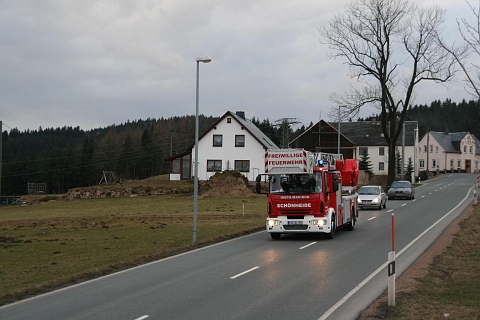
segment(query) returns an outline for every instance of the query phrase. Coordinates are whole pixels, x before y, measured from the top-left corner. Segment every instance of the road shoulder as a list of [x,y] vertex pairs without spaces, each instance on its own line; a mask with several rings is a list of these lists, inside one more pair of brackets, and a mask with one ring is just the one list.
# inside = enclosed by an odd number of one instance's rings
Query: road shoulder
[[[427,275],[430,266],[435,258],[443,252],[452,242],[455,236],[460,230],[459,223],[473,215],[474,209],[471,204],[464,212],[453,221],[435,241],[395,282],[396,294],[397,299],[399,295],[407,293],[416,289],[420,283],[417,279],[420,279]],[[370,306],[361,313],[357,319],[362,320],[384,319],[386,313],[388,302],[388,294],[386,289]]]

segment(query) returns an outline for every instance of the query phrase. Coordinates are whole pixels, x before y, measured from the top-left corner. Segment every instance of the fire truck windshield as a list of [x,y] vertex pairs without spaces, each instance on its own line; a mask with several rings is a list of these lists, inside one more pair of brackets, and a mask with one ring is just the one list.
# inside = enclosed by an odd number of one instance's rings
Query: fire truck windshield
[[281,194],[286,194],[284,193],[293,194],[320,193],[322,190],[322,176],[320,172],[308,174],[277,174],[270,176],[270,193]]

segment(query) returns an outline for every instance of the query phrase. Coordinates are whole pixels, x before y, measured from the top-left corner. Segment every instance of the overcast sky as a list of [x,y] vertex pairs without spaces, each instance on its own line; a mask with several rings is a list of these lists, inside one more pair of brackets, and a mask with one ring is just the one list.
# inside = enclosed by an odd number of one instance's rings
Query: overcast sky
[[[273,121],[283,118],[295,118],[306,125],[322,117],[328,120],[328,112],[335,105],[328,98],[334,92],[344,93],[351,81],[347,76],[347,69],[342,60],[328,60],[328,47],[320,43],[319,27],[327,25],[334,15],[343,12],[346,0],[204,0],[66,1],[32,0],[10,1],[0,0],[0,117],[5,131],[15,127],[19,130],[71,126],[86,130],[124,123],[128,120],[195,115],[196,56],[210,55],[212,63],[200,64],[200,113],[209,116],[221,116],[227,111],[244,110],[247,118],[256,117]],[[472,99],[465,93],[462,82],[458,81],[448,87],[423,84],[417,88],[417,98],[413,104],[428,104],[436,99],[443,100],[450,98],[455,102]],[[446,9],[449,18],[444,35],[451,40],[461,40],[456,30],[455,19],[473,16],[464,0],[416,0],[419,5],[440,5]],[[377,110],[365,108],[361,114],[364,118]]]

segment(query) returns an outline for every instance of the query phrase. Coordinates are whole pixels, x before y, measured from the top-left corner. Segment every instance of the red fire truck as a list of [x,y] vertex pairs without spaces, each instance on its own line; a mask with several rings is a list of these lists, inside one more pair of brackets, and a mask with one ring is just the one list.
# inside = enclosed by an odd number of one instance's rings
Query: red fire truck
[[[310,152],[303,149],[280,149],[278,150],[268,150],[265,155],[265,174],[268,187],[268,217],[266,221],[266,229],[273,239],[279,239],[282,234],[295,233],[314,233],[325,234],[326,238],[334,238],[335,231],[341,228],[352,231],[358,216],[357,195],[356,191],[358,183],[358,165],[355,159],[343,159],[342,155]],[[261,193],[262,175],[259,175],[256,180],[257,193]]]

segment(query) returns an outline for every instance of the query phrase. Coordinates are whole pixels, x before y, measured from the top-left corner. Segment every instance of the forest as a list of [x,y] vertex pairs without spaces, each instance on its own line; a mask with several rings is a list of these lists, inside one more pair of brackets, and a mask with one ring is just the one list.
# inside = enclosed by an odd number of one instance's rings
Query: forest
[[[118,125],[85,131],[78,127],[48,128],[21,132],[17,129],[2,132],[3,155],[2,159],[1,196],[27,194],[27,183],[47,183],[47,192],[52,194],[65,193],[70,188],[98,185],[105,171],[114,172],[116,181],[123,179],[143,179],[169,172],[169,162],[164,160],[172,155],[184,152],[194,143],[195,115],[168,118],[139,120]],[[458,103],[447,100],[433,102],[429,105],[417,105],[410,107],[407,113],[407,120],[415,120],[419,122],[420,138],[428,131],[462,132],[467,131],[480,138],[480,106],[478,101],[462,101]],[[250,120],[256,125],[280,147],[281,132],[288,123],[276,124],[267,119],[263,120],[254,117]],[[199,129],[200,135],[210,128],[220,118],[201,115],[199,119]],[[303,132],[314,123],[303,125],[294,131],[288,126],[290,141]]]

